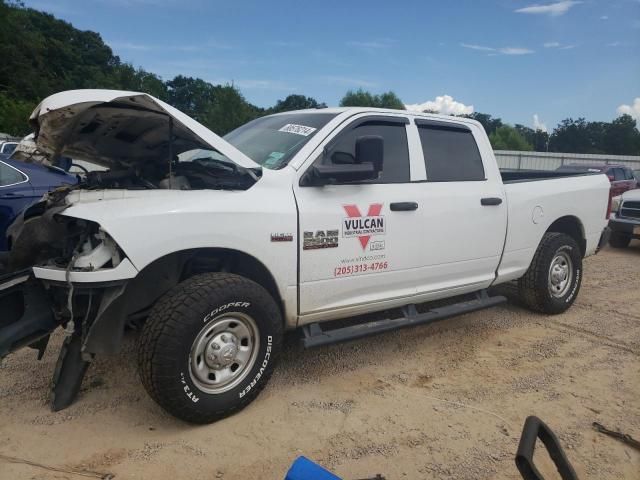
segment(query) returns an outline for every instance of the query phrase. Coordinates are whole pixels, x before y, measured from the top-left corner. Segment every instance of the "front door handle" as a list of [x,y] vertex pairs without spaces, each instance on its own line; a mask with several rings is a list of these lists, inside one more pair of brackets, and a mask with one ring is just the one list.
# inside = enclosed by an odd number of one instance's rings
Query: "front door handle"
[[414,202],[395,202],[390,204],[390,210],[393,211],[413,211],[418,209],[418,203]]
[[481,205],[486,206],[496,206],[501,204],[502,203],[502,199],[497,197],[490,197],[486,198],[482,198],[481,201]]

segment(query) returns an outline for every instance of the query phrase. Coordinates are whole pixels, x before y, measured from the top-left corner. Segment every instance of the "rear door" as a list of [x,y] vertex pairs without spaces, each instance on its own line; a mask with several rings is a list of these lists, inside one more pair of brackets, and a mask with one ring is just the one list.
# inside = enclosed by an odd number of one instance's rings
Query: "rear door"
[[425,168],[426,178],[421,185],[417,199],[420,205],[418,213],[419,232],[417,238],[422,246],[416,263],[421,269],[427,291],[431,293],[457,291],[469,291],[485,288],[494,280],[504,245],[507,225],[507,206],[502,182],[486,136],[477,125],[437,120],[415,119],[415,125]]

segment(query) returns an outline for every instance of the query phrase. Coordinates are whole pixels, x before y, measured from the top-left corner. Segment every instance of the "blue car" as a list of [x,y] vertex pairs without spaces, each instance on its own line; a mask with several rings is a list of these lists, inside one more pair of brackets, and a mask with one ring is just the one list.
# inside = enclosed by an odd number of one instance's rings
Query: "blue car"
[[62,185],[75,185],[78,181],[77,177],[61,169],[33,163],[27,163],[9,158],[0,158],[0,251],[6,251],[8,247],[6,237],[6,231],[8,227],[22,210],[40,199],[45,193]]

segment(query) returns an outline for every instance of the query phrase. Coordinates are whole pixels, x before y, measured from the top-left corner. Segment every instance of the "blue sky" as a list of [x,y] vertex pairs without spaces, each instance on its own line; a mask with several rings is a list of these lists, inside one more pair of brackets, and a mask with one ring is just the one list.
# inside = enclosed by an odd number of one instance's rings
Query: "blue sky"
[[563,118],[583,116],[591,120],[611,120],[624,110],[640,117],[640,90],[640,0],[433,0],[411,1],[348,0],[319,2],[247,0],[219,1],[203,0],[25,0],[26,6],[48,11],[82,29],[96,30],[122,59],[169,79],[178,74],[200,77],[214,83],[234,82],[250,102],[267,107],[291,93],[305,94],[335,106],[347,90],[362,87],[373,92],[394,90],[406,104],[423,104],[456,113],[473,109],[498,116],[509,122],[532,126],[534,114],[551,129]]

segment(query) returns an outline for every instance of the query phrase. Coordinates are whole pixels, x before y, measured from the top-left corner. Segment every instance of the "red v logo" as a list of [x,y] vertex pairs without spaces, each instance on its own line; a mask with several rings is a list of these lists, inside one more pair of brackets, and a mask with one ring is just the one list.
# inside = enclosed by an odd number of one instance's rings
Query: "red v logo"
[[[351,205],[344,205],[343,207],[346,213],[349,218],[356,218],[363,217],[357,205]],[[367,214],[367,217],[375,217],[379,216],[382,210],[383,204],[380,203],[370,204]],[[364,251],[366,248],[371,237],[370,235],[357,236]]]

